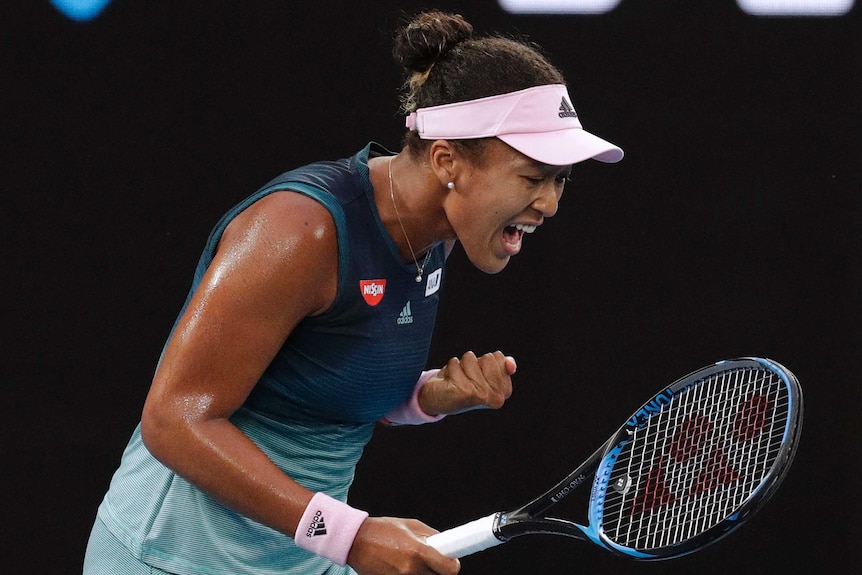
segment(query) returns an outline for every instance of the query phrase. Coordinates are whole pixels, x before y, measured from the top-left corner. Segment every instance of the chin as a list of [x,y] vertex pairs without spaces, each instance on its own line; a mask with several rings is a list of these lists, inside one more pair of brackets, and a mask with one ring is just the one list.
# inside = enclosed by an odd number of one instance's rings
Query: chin
[[471,260],[474,266],[481,271],[487,274],[497,274],[507,267],[507,266],[511,258],[507,257],[503,259],[491,258],[487,261],[480,261]]

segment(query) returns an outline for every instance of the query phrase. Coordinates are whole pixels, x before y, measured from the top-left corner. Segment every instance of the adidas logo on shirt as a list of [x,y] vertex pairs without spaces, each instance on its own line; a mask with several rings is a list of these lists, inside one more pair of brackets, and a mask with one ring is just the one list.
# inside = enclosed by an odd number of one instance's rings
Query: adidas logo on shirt
[[306,532],[306,536],[310,538],[315,536],[326,535],[327,531],[326,530],[325,521],[321,511],[318,510],[314,516]]
[[564,118],[568,117],[577,118],[577,114],[575,110],[569,101],[564,97],[562,97],[561,102],[559,116],[560,118]]
[[401,311],[397,319],[397,324],[400,325],[413,324],[413,318],[410,305],[410,301],[408,301]]

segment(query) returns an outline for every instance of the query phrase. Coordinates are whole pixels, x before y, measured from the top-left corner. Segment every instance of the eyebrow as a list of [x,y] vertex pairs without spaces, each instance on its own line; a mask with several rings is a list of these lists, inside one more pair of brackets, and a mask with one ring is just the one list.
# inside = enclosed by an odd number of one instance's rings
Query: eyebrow
[[568,177],[572,171],[572,165],[561,166],[541,163],[542,162],[534,162],[534,166],[545,176],[549,176],[562,174]]
[[517,165],[517,161],[515,164],[516,169],[535,169],[541,173],[543,177],[548,177],[562,173],[567,177],[571,174],[573,165],[562,165],[564,166],[543,163],[520,153],[519,154],[523,163],[523,167]]

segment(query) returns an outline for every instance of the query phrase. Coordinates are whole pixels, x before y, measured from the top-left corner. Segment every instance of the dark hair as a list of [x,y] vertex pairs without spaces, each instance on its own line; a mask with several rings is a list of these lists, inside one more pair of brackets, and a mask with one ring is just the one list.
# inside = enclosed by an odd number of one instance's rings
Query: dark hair
[[[540,85],[565,83],[562,73],[548,61],[537,46],[527,42],[497,35],[474,37],[472,25],[459,15],[435,11],[420,13],[396,32],[393,55],[404,70],[406,76],[401,99],[401,112],[408,114],[418,108],[434,106],[508,93]],[[423,151],[429,142],[421,140],[416,132],[408,131],[403,142],[414,154]],[[483,139],[453,141],[478,152]]]

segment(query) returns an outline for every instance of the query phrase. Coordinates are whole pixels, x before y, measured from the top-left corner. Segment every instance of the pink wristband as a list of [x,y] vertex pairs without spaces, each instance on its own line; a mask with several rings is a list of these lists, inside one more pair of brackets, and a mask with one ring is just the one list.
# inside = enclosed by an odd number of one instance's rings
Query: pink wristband
[[445,417],[445,414],[429,415],[423,412],[418,402],[418,398],[419,392],[429,379],[436,375],[441,370],[435,369],[422,372],[416,384],[410,397],[385,415],[384,420],[392,424],[399,425],[416,425],[436,422]]
[[360,526],[369,514],[354,508],[323,493],[318,492],[312,497],[299,522],[294,540],[298,547],[328,559],[341,566],[346,565],[348,555]]

